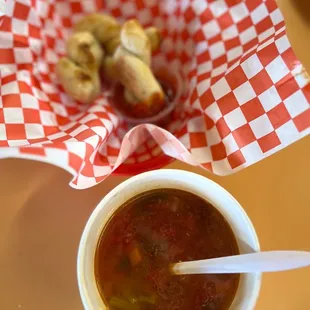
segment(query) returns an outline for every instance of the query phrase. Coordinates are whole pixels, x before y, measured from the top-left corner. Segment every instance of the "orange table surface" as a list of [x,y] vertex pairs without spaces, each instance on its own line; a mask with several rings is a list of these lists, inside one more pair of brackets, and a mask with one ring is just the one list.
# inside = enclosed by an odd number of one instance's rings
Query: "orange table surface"
[[[82,310],[76,279],[76,256],[78,244],[83,228],[91,212],[106,193],[127,177],[112,176],[94,188],[82,191],[74,190],[68,186],[71,176],[61,169],[42,163],[14,159],[0,160],[0,194],[1,198],[0,221],[1,228],[0,241],[0,310],[18,309],[33,310]],[[198,168],[194,168],[176,161],[168,167],[193,171],[213,179],[229,191],[240,201],[255,225],[263,250],[310,250],[310,189],[309,185],[310,165],[310,138],[308,137],[259,163],[231,176],[223,177],[215,176]],[[310,310],[310,291],[309,286],[310,268],[298,270],[264,275],[261,293],[256,310]]]

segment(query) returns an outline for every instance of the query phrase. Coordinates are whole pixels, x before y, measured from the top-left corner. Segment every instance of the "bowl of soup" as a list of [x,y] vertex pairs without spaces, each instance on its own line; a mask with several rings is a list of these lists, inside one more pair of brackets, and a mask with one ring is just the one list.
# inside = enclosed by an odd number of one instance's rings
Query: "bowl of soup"
[[244,274],[174,275],[171,270],[171,265],[178,262],[203,259],[256,252],[260,250],[258,239],[252,223],[238,202],[224,189],[212,181],[199,175],[184,171],[163,169],[138,175],[126,181],[115,188],[100,202],[89,219],[80,242],[77,265],[78,283],[83,305],[86,310],[146,310],[186,310],[190,309],[223,310],[249,310],[254,309],[261,283],[261,273]]

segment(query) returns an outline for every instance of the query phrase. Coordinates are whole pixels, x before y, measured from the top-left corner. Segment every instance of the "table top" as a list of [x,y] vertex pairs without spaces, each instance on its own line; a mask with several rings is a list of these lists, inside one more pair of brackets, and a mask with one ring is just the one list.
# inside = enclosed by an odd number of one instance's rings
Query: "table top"
[[[84,226],[91,212],[106,193],[127,177],[112,176],[94,188],[82,191],[74,190],[68,186],[71,176],[61,169],[42,163],[13,159],[0,160],[0,194],[1,198],[0,221],[1,230],[0,239],[0,309],[51,310],[82,310],[76,279],[76,256],[79,240]],[[237,198],[252,220],[257,231],[263,250],[310,250],[309,238],[310,232],[310,192],[309,188],[310,156],[310,137],[307,137],[282,151],[242,171],[228,177],[218,177],[198,168],[194,168],[176,161],[168,167],[193,171],[213,179],[229,191]],[[261,293],[256,310],[303,310],[310,309],[310,300],[309,287],[310,269],[305,269],[264,275]]]
[[[0,240],[0,309],[7,310],[19,309],[32,310],[82,310],[76,279],[76,258],[78,243],[85,224],[91,212],[108,191],[127,178],[113,175],[94,188],[82,191],[74,190],[68,186],[71,176],[61,169],[42,163],[14,159],[0,160],[0,225],[1,229]],[[310,158],[310,137],[308,137],[249,168],[230,176],[220,177],[212,175],[205,171],[176,162],[168,167],[194,171],[212,179],[229,191],[237,198],[252,220],[257,231],[261,244],[262,250],[310,250],[309,238],[310,234],[310,190],[309,186]],[[310,310],[310,297],[309,290],[310,268],[298,270],[264,275],[262,287],[256,310]],[[306,18],[300,18],[301,12],[309,12],[307,1],[277,0],[286,19],[289,35],[296,53],[309,71],[310,61],[307,45],[310,31],[309,23],[310,15],[305,14]],[[296,5],[306,3],[305,8]]]

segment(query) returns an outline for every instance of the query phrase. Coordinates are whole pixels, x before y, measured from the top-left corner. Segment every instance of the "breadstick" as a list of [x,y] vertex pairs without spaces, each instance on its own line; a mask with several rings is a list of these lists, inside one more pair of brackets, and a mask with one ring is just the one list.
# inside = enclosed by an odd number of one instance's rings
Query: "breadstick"
[[117,81],[118,77],[117,71],[115,65],[115,61],[113,57],[111,56],[106,56],[103,61],[103,65],[102,66],[104,77],[108,80],[112,81]]
[[154,76],[150,68],[140,59],[131,54],[125,50],[121,47],[119,47],[115,55],[115,67],[118,73],[119,80],[128,91],[141,103],[151,106],[155,103],[164,104],[164,93],[160,85]]
[[134,105],[140,102],[134,97],[134,96],[128,89],[124,89],[124,97],[126,101],[130,104]]
[[160,46],[162,38],[161,39],[161,34],[158,28],[154,27],[149,27],[145,29],[145,32],[149,39],[151,46],[152,52],[154,52],[158,50]]
[[119,47],[121,43],[120,38],[120,34],[119,34],[113,38],[105,43],[104,46],[105,50],[109,55],[113,55],[118,47]]
[[104,14],[95,13],[86,16],[79,21],[74,27],[74,30],[79,32],[82,31],[87,31],[92,33],[100,43],[104,44],[105,43],[116,36],[120,31],[121,26],[118,23],[116,19],[108,15]]
[[138,57],[143,61],[150,67],[151,61],[151,44],[149,39],[144,30],[137,20],[129,20],[123,25],[120,36],[122,46],[130,52]]
[[79,65],[83,68],[91,70],[98,70],[102,62],[104,54],[103,50],[98,42],[92,34],[88,32],[79,32],[72,35],[67,42],[67,53],[70,58]]
[[74,99],[83,103],[89,103],[96,99],[100,95],[101,91],[101,85],[99,76],[97,72],[91,72],[76,65],[73,61],[66,57],[62,57],[59,61],[56,66],[56,73],[60,82],[63,86],[66,92]]

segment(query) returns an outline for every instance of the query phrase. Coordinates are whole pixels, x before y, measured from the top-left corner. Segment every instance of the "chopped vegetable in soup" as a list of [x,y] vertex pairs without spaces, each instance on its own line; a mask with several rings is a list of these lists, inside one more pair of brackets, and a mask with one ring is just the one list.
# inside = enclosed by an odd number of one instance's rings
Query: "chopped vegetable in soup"
[[134,198],[119,209],[114,215],[103,232],[98,245],[95,261],[95,271],[98,288],[109,310],[214,310],[224,310],[228,309],[234,298],[239,282],[239,275],[173,275],[169,267],[172,263],[233,255],[239,253],[236,240],[230,227],[222,215],[209,203],[195,195],[184,191],[172,189],[160,189],[144,193]]

